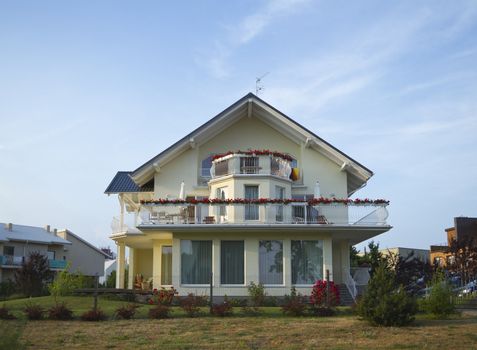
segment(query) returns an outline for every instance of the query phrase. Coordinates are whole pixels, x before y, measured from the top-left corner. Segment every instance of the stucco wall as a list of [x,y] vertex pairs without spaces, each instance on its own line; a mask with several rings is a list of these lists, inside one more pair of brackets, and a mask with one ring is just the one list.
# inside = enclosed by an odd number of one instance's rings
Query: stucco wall
[[66,231],[59,231],[58,236],[71,242],[72,244],[65,247],[68,250],[63,253],[70,265],[70,271],[74,272],[79,271],[83,274],[89,276],[94,276],[97,274],[102,277],[104,273],[104,263],[106,258],[103,254],[92,248]]

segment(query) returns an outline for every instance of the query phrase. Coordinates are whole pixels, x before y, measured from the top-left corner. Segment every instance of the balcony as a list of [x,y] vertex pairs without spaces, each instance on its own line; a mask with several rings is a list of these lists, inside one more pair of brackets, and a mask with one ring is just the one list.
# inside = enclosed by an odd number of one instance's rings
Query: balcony
[[[3,255],[5,256],[0,256],[0,266],[15,267],[20,267],[27,257],[23,256],[17,256]],[[51,269],[65,269],[67,265],[67,261],[63,260],[60,260],[48,259],[49,267]]]
[[293,161],[290,156],[282,155],[284,158],[267,154],[268,155],[260,155],[236,153],[231,153],[218,158],[213,161],[210,169],[205,168],[201,168],[198,181],[201,185],[207,184],[208,181],[230,175],[240,175],[244,176],[251,175],[262,175],[275,176],[295,182],[302,183],[302,176],[301,169],[292,166]]
[[65,269],[67,265],[67,261],[65,260],[58,260],[50,259],[48,260],[50,269]]
[[380,226],[387,225],[386,221],[388,214],[386,207],[388,203],[376,204],[337,203],[312,205],[307,202],[292,202],[287,204],[276,204],[272,203],[260,204],[249,203],[245,204],[238,203],[216,204],[190,203],[179,204],[147,203],[142,204],[140,215],[139,225],[143,226],[166,225],[245,225],[316,225],[341,226],[345,225],[366,226]]

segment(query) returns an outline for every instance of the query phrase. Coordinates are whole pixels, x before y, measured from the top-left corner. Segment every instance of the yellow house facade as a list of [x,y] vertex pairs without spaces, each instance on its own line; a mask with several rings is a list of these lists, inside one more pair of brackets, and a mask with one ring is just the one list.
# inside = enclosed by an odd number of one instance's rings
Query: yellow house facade
[[212,282],[215,295],[246,296],[249,282],[262,283],[269,295],[280,296],[289,293],[292,286],[308,295],[315,280],[324,279],[327,269],[335,283],[342,284],[355,297],[356,291],[349,264],[349,247],[391,229],[387,222],[387,202],[383,200],[354,200],[349,198],[367,183],[374,173],[256,96],[250,93],[155,157],[131,172],[118,172],[104,193],[118,196],[120,207],[119,216],[113,219],[111,238],[116,242],[118,249],[117,287],[124,287],[126,248],[129,252],[129,275],[127,288],[133,288],[136,275],[141,275],[156,288],[174,286],[181,296],[191,292],[206,295]]

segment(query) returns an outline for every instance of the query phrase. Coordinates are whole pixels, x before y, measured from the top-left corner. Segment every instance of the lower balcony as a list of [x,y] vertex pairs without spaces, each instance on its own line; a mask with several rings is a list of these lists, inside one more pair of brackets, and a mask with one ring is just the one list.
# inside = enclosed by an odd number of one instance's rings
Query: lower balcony
[[[8,267],[19,268],[21,267],[23,263],[28,257],[22,256],[15,256],[3,255],[5,256],[0,256],[0,266]],[[67,265],[67,261],[63,260],[48,259],[49,267],[50,269],[57,270],[61,270],[65,269]]]
[[236,224],[243,225],[343,225],[382,226],[387,225],[388,212],[386,208],[387,204],[355,204],[351,203],[343,204],[338,203],[313,205],[305,203],[273,204],[239,204],[235,203],[229,204],[194,204],[186,203],[180,205],[143,204],[140,211],[136,226],[163,225],[226,225]]

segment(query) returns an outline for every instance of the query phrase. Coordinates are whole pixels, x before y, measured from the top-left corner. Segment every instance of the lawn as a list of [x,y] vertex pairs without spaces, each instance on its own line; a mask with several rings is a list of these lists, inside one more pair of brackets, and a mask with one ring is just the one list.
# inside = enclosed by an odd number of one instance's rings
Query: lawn
[[[394,328],[372,327],[352,316],[344,313],[340,316],[328,318],[304,317],[296,318],[282,316],[278,308],[268,308],[264,315],[257,317],[249,317],[241,316],[239,307],[235,309],[236,316],[228,318],[204,317],[192,319],[186,318],[179,309],[174,308],[174,318],[166,320],[149,320],[144,318],[129,321],[117,320],[95,323],[77,321],[27,321],[23,319],[12,321],[0,321],[0,348],[4,348],[47,349],[82,349],[86,348],[105,349],[188,349],[196,348],[219,349],[229,348],[236,349],[264,349],[268,348],[283,349],[323,348],[334,349],[420,349],[453,348],[458,344],[460,348],[477,349],[477,318],[465,316],[443,321],[419,318],[412,327]],[[89,308],[93,298],[77,297],[70,297],[65,299],[78,315]],[[110,317],[116,307],[124,302],[101,299],[99,305]],[[7,305],[20,317],[25,300],[7,301]],[[34,299],[47,307],[52,304],[52,299],[48,297]],[[140,317],[145,317],[149,306],[140,307]]]

